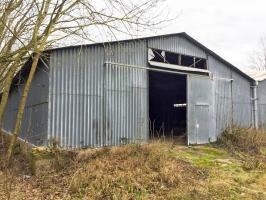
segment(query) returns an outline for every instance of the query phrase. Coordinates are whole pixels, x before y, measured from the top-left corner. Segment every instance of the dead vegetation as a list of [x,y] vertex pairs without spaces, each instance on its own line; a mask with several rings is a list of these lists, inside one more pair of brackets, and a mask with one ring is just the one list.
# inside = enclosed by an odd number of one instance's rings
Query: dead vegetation
[[183,160],[168,155],[155,145],[128,145],[120,147],[95,149],[76,151],[61,151],[54,149],[47,149],[43,150],[37,149],[33,151],[35,162],[34,172],[35,176],[32,176],[26,181],[18,177],[18,181],[27,182],[27,187],[25,192],[21,192],[22,187],[18,190],[20,195],[16,194],[12,199],[18,197],[26,198],[25,194],[27,190],[31,190],[32,198],[51,199],[70,199],[74,198],[97,199],[174,199],[179,197],[183,194],[196,195],[195,188],[198,187],[199,181],[204,181],[207,177],[207,170],[194,166]]
[[15,144],[14,151],[14,157],[12,161],[12,165],[11,167],[7,167],[6,157],[8,146],[8,142],[10,141],[10,137],[0,132],[2,140],[1,139],[2,143],[0,145],[0,198],[7,199],[11,199],[11,192],[16,181],[16,177],[22,176],[25,174],[30,174],[31,171],[28,158],[28,154],[26,149],[23,145],[18,142]]
[[234,127],[231,129],[227,129],[222,133],[217,142],[220,145],[227,148],[228,149],[233,152],[242,152],[250,154],[262,154],[264,150],[266,147],[266,132],[263,132],[265,131],[259,129],[247,128]]
[[[167,142],[163,142],[158,141],[150,144],[140,145],[126,145],[118,147],[80,150],[72,151],[59,149],[55,146],[48,148],[41,148],[33,149],[27,156],[18,149],[13,165],[9,170],[9,175],[7,178],[12,179],[12,192],[9,199],[205,199],[266,199],[266,169],[252,166],[248,169],[247,163],[241,158],[244,156],[251,158],[264,157],[263,152],[260,154],[256,154],[257,151],[250,147],[252,154],[241,150],[242,157],[233,155],[231,152],[233,148],[228,152],[228,148],[219,148],[211,146],[198,146],[188,147]],[[0,168],[0,184],[4,184],[5,177],[4,172],[4,168]],[[0,191],[0,198],[7,196],[8,187],[4,190]],[[228,139],[227,142],[232,145],[235,143]],[[226,147],[226,144],[219,142],[220,146]],[[3,149],[1,156],[5,153]]]
[[82,196],[91,197],[94,199],[136,199],[146,197],[150,199],[157,199],[165,197],[171,198],[178,197],[183,190],[192,190],[196,185],[198,180],[204,180],[206,177],[206,171],[202,169],[192,166],[187,162],[170,156],[151,146],[140,146],[135,145],[109,149],[107,148],[91,153],[81,152],[78,156],[78,160],[86,163],[83,167],[72,176],[69,189],[72,193],[79,194]]
[[217,142],[218,145],[226,149],[233,155],[238,158],[242,160],[244,164],[244,169],[248,170],[257,169],[266,169],[266,132],[260,129],[246,128],[233,127],[232,129],[228,129],[223,132]]

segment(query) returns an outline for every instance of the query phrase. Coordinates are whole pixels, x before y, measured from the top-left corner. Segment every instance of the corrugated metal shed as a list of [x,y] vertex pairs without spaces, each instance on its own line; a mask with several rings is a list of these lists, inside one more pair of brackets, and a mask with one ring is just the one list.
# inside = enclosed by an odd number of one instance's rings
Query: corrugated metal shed
[[257,81],[256,87],[257,89],[257,108],[258,126],[263,129],[266,130],[266,70],[246,70],[247,75],[248,74]]
[[[185,33],[178,33],[159,36],[112,42],[59,48],[46,51],[49,55],[49,70],[41,70],[37,73],[30,92],[21,135],[24,138],[30,123],[35,125],[32,134],[36,139],[29,140],[35,144],[49,144],[53,139],[57,139],[61,146],[77,148],[91,146],[91,147],[139,142],[147,142],[149,138],[149,73],[150,67],[147,53],[149,48],[156,49],[207,59],[207,69],[212,76],[200,76],[186,72],[181,73],[189,73],[187,80],[188,103],[187,132],[189,139],[188,143],[203,143],[216,140],[218,135],[226,128],[234,124],[247,127],[253,126],[253,105],[251,87],[255,80],[195,40]],[[11,94],[4,125],[5,129],[12,132],[13,126],[11,122],[15,115],[19,97],[15,89]],[[30,109],[35,111],[34,120],[29,120],[32,116]],[[209,126],[205,126],[204,121],[211,122]],[[44,89],[38,88],[40,83]],[[18,86],[18,92],[23,86]],[[40,129],[36,124],[42,124]],[[45,69],[40,65],[39,69]],[[177,71],[169,73],[180,73]]]

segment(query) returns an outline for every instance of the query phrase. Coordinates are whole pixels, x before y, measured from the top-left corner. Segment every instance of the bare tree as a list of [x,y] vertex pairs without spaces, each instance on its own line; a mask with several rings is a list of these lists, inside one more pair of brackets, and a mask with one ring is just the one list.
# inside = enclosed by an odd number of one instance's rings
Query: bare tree
[[[18,68],[22,66],[25,62],[27,54],[31,48],[30,46],[30,42],[23,46],[19,40],[24,41],[30,39],[26,33],[31,27],[29,24],[29,18],[28,14],[33,7],[33,3],[26,6],[24,5],[23,1],[10,0],[12,1],[2,1],[0,4],[1,8],[0,13],[0,91],[2,92],[2,96],[0,106],[0,126],[1,128],[3,116],[5,109],[12,80]],[[24,9],[24,13],[20,13],[20,9]]]
[[255,50],[253,52],[249,59],[250,67],[257,70],[266,70],[266,37],[262,38],[261,37],[260,42],[258,48]]
[[10,162],[13,152],[13,148],[19,134],[25,106],[29,90],[39,61],[43,61],[41,58],[43,51],[52,46],[65,43],[66,39],[70,41],[82,40],[93,41],[97,39],[96,35],[103,34],[108,34],[115,37],[117,33],[129,34],[136,33],[164,22],[158,20],[161,13],[157,11],[151,14],[161,0],[148,0],[143,2],[133,3],[133,1],[113,0],[92,1],[86,0],[6,0],[0,3],[1,8],[0,15],[0,58],[1,68],[0,87],[3,92],[0,105],[0,125],[2,124],[3,116],[8,98],[13,77],[29,58],[31,59],[31,68],[24,87],[20,101],[11,143],[8,152],[7,160]]

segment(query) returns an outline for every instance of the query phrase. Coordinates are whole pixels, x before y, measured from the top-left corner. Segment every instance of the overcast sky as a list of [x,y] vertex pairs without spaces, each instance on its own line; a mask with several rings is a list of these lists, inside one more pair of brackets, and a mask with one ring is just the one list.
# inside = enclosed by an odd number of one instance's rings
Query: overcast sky
[[266,36],[266,0],[199,0],[201,1],[193,0],[166,0],[164,3],[171,14],[179,14],[178,18],[165,28],[156,32],[159,34],[182,32],[186,32],[201,43],[220,55],[228,61],[240,68],[246,67],[247,63],[248,57],[257,46],[258,48],[260,38]]

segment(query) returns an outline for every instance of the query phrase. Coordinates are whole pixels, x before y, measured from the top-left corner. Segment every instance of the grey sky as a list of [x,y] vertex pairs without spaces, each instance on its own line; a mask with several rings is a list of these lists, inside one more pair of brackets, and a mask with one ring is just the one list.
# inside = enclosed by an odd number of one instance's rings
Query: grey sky
[[259,39],[266,35],[266,0],[219,0],[221,1],[213,0],[203,0],[199,1],[195,0],[166,0],[164,3],[169,11],[170,14],[179,14],[179,17],[162,30],[156,32],[158,34],[173,33],[182,31],[186,32],[200,42],[233,64],[240,68],[246,67],[248,58],[251,53],[259,44]]

